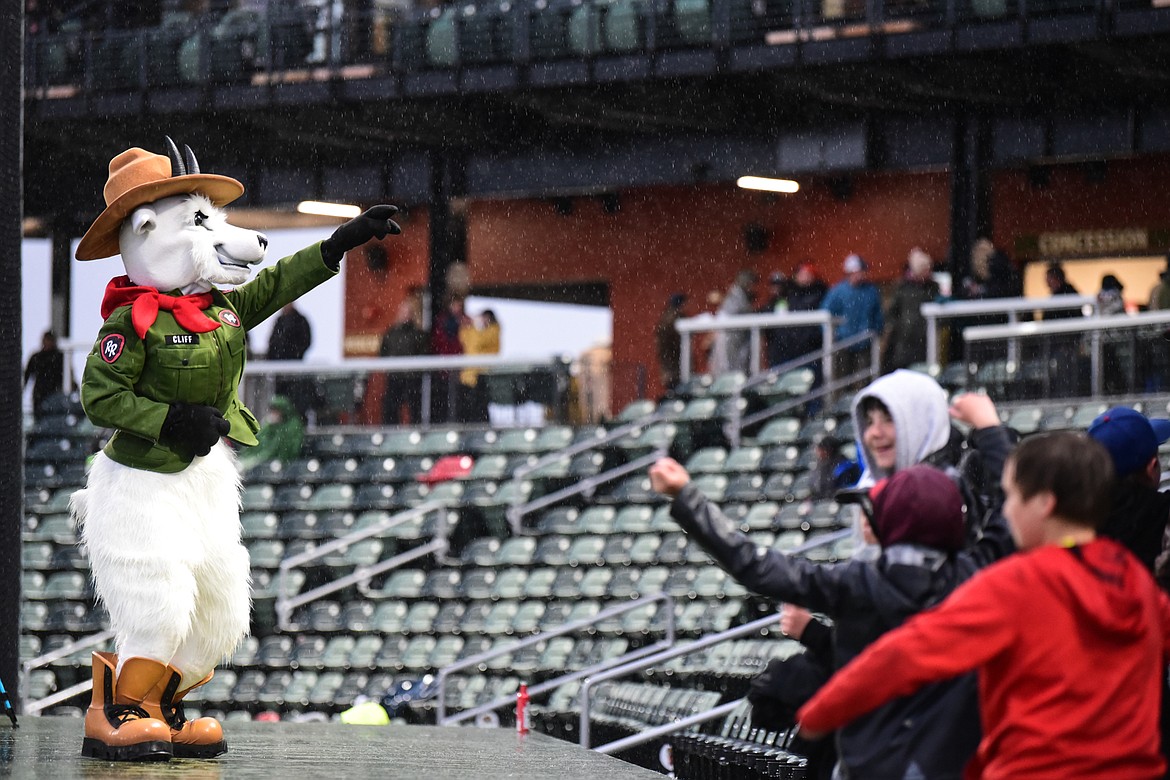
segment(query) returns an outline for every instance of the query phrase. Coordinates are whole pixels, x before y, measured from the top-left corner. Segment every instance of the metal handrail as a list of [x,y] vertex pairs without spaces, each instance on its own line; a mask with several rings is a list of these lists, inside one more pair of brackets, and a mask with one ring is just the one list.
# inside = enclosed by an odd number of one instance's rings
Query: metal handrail
[[733,701],[718,705],[714,708],[654,727],[615,741],[596,747],[593,751],[609,755],[656,739],[726,715],[733,711],[743,703],[746,699],[738,699]]
[[[1090,353],[1090,387],[1093,398],[1102,395],[1102,349],[1101,334],[1105,331],[1113,332],[1157,326],[1170,325],[1170,312],[1154,311],[1135,314],[1124,314],[1008,324],[973,326],[962,331],[966,345],[1004,340],[1009,346],[1009,363],[1013,362],[1012,355],[1018,355],[1020,339],[1055,335],[1082,334],[1088,337]],[[1018,357],[1013,364],[1020,365]]]
[[114,632],[108,629],[103,631],[75,640],[49,652],[23,662],[20,697],[23,714],[31,715],[36,714],[53,705],[69,699],[78,694],[92,689],[92,678],[88,678],[42,699],[29,701],[27,697],[28,682],[31,671],[63,658],[67,657],[80,650],[100,645],[114,638]]
[[584,493],[590,493],[600,485],[652,464],[666,454],[666,449],[658,448],[648,454],[595,475],[581,479],[572,485],[542,496],[526,503],[511,507],[505,512],[513,534],[523,535],[522,521],[524,516],[544,507],[552,505],[572,496]]
[[249,360],[244,371],[245,378],[251,380],[264,380],[269,384],[266,394],[270,396],[274,391],[272,383],[278,376],[338,376],[399,373],[421,374],[421,424],[426,427],[430,422],[432,382],[434,372],[454,372],[469,368],[481,370],[489,374],[495,372],[506,373],[543,367],[555,372],[558,366],[565,366],[563,357],[558,355],[509,357],[497,355],[453,355],[449,356],[416,356],[361,358],[346,358],[338,363],[322,363],[291,360]]
[[503,647],[490,649],[444,667],[437,672],[438,697],[437,712],[437,725],[452,725],[506,705],[512,697],[504,696],[451,716],[446,716],[446,681],[449,675],[463,669],[473,667],[498,656],[509,654],[555,637],[588,628],[612,617],[632,611],[650,603],[664,602],[666,610],[666,635],[662,640],[589,667],[564,674],[529,687],[529,695],[534,696],[619,664],[643,657],[674,644],[676,636],[674,608],[674,598],[668,594],[660,592],[609,607],[588,618],[582,618]]
[[769,627],[775,627],[778,623],[777,615],[768,615],[745,624],[716,633],[701,638],[616,667],[587,678],[582,684],[579,692],[580,716],[580,733],[579,744],[583,747],[589,748],[590,734],[590,712],[591,708],[590,691],[595,684],[626,675],[632,672],[640,671],[669,660],[702,650],[725,641],[758,632]]
[[[973,300],[956,300],[941,302],[929,302],[921,304],[920,311],[926,320],[927,330],[926,356],[931,373],[936,375],[942,367],[938,357],[938,320],[942,319],[967,316],[1005,314],[1011,324],[1018,323],[1020,314],[1042,311],[1091,308],[1092,312],[1096,311],[1097,302],[1095,297],[1079,295],[1056,295],[1045,298],[1035,298],[1021,297]],[[1008,359],[1015,359],[1016,355],[1012,354]]]
[[445,511],[449,506],[448,502],[432,500],[379,521],[309,550],[282,560],[279,565],[277,596],[275,607],[278,618],[278,625],[281,630],[288,630],[291,626],[291,613],[295,608],[352,585],[364,582],[375,576],[432,553],[441,555],[449,548],[446,529],[441,523],[432,541],[370,566],[357,567],[351,574],[296,596],[286,596],[287,576],[291,570],[311,561],[316,560],[361,540],[381,533],[415,518],[437,511]]
[[646,416],[606,431],[605,435],[580,441],[555,452],[549,453],[530,463],[519,466],[513,473],[513,479],[519,480],[524,479],[527,475],[544,467],[622,438],[633,431],[668,419],[661,411],[656,410]]
[[[819,325],[822,330],[822,342],[825,349],[831,350],[834,338],[832,325],[834,320],[827,310],[720,316],[705,314],[677,320],[674,327],[684,336],[697,332],[740,330],[750,329],[750,374],[759,374],[760,334],[761,328],[777,328]],[[680,361],[680,381],[687,381],[691,375],[691,346],[689,338],[683,338],[681,342]],[[831,378],[832,372],[831,362],[823,366],[824,377]]]
[[[769,615],[746,624],[707,636],[622,665],[588,678],[583,683],[578,694],[580,710],[580,745],[588,749],[590,737],[590,690],[595,684],[633,672],[642,671],[657,664],[698,651],[717,644],[777,625],[777,615]],[[791,556],[834,543],[853,534],[852,529],[843,529],[811,540],[786,553]],[[681,728],[677,723],[671,725]],[[659,733],[671,733],[667,730]]]
[[833,396],[839,391],[860,382],[875,378],[880,370],[880,345],[872,330],[854,335],[801,357],[795,358],[750,379],[738,388],[735,398],[741,398],[745,390],[764,383],[773,377],[807,365],[810,357],[820,356],[824,361],[831,363],[833,354],[843,349],[870,339],[871,359],[870,367],[841,378],[835,378],[830,374],[826,375],[819,386],[802,395],[773,405],[745,417],[740,411],[738,403],[733,404],[728,427],[728,436],[731,447],[739,447],[744,427],[750,426],[806,404],[810,401]]

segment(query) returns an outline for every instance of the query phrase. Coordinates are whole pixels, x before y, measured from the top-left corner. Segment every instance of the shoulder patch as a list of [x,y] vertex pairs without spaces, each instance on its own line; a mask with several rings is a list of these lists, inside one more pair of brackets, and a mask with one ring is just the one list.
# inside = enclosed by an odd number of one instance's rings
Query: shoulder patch
[[113,364],[119,359],[123,352],[125,344],[125,338],[122,334],[112,333],[103,338],[100,343],[99,348],[100,354],[104,362],[108,364]]
[[240,319],[233,310],[225,309],[219,313],[220,320],[231,327],[240,327]]

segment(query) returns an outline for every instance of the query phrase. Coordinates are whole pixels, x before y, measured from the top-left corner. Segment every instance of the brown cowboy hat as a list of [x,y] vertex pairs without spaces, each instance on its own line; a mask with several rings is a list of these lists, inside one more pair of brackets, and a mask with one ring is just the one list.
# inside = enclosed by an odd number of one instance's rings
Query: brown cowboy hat
[[197,192],[207,197],[217,206],[223,206],[241,196],[245,188],[240,182],[230,177],[199,173],[198,164],[189,148],[185,147],[186,161],[180,158],[174,144],[167,138],[172,157],[158,155],[137,147],[124,151],[112,159],[109,165],[109,176],[103,191],[106,207],[83,236],[76,250],[76,259],[85,261],[104,258],[119,254],[119,233],[122,222],[137,207],[168,196]]

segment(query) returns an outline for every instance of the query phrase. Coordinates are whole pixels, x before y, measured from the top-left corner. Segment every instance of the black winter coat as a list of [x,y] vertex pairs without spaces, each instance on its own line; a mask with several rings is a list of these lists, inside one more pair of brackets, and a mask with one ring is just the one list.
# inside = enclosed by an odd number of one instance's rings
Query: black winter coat
[[[897,545],[884,549],[878,560],[820,564],[756,545],[689,483],[674,500],[670,515],[737,581],[756,593],[826,614],[834,619],[832,658],[834,668],[840,668],[880,636],[911,616],[935,604],[980,569],[1015,550],[1001,512],[990,512],[977,543],[954,555],[915,545]],[[909,776],[937,780],[959,780],[966,759],[973,755],[981,736],[975,676],[969,675],[929,686],[911,695],[891,701],[842,729],[837,735],[841,769],[848,778],[895,780]],[[989,477],[998,477],[1013,444],[1006,428],[994,427],[971,433]]]

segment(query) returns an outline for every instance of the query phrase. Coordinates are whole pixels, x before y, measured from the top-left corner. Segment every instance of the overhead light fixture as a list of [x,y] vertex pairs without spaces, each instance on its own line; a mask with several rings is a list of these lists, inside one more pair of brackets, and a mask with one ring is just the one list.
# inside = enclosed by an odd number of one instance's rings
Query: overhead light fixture
[[296,208],[299,213],[308,214],[346,219],[350,219],[358,216],[362,213],[360,207],[355,205],[315,201],[301,201]]
[[791,194],[799,191],[799,183],[793,180],[753,176],[741,176],[736,183],[741,188]]

